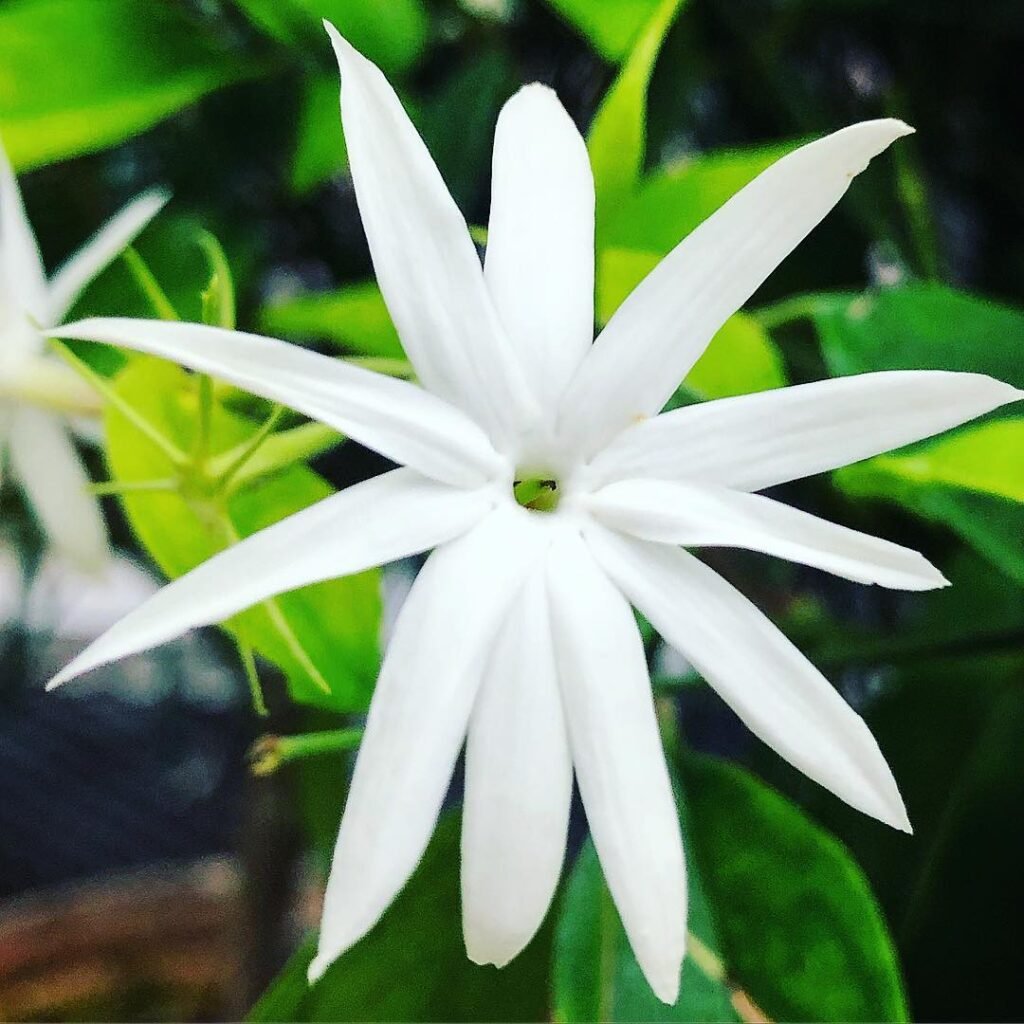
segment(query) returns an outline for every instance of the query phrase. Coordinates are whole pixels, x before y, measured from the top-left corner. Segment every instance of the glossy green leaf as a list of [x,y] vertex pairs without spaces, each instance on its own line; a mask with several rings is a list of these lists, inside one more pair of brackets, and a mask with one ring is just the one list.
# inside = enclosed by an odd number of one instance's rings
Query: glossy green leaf
[[[286,672],[294,699],[339,710],[360,711],[368,704],[379,661],[378,638],[381,614],[378,571],[371,571],[357,576],[328,581],[280,596],[274,601],[304,653],[331,690],[324,694],[265,605],[258,606],[235,617],[227,627]],[[187,501],[177,493],[147,492],[123,495],[123,508],[138,539],[169,579],[180,576],[225,547],[228,541],[213,504],[199,496]],[[184,451],[192,451],[197,419],[195,379],[177,367],[146,357],[138,357],[117,378],[116,387],[122,398]],[[331,494],[331,488],[311,470],[298,464],[237,492],[226,505],[234,531],[243,538]],[[120,482],[164,479],[175,476],[174,467],[163,453],[111,406],[106,417],[107,456],[112,478]],[[233,448],[255,432],[258,425],[215,404],[211,424],[211,455]]]
[[587,145],[594,176],[597,205],[597,234],[599,241],[604,237],[605,226],[618,205],[634,191],[642,174],[646,149],[647,92],[657,56],[668,29],[685,0],[661,0],[644,27],[629,56],[599,107],[588,133]]
[[685,382],[687,389],[704,399],[715,399],[750,393],[785,386],[787,381],[781,355],[769,336],[755,319],[738,312],[727,320],[688,375]]
[[315,939],[306,942],[250,1013],[250,1021],[539,1021],[549,1019],[548,997],[551,938],[548,925],[512,963],[503,969],[476,966],[465,957],[459,913],[459,831],[457,814],[444,815],[416,873],[376,927],[367,936],[332,965],[314,987],[308,985],[305,972],[315,952]]
[[302,294],[270,304],[260,312],[260,330],[270,335],[303,341],[326,340],[335,343],[345,351],[362,355],[401,358],[404,352],[382,296],[375,282],[370,281],[346,286],[333,292]]
[[[712,979],[698,968],[690,954],[684,960],[679,999],[675,1006],[666,1006],[653,994],[636,961],[603,878],[594,846],[588,840],[576,861],[561,901],[555,944],[554,993],[557,1020],[566,1022],[623,1021],[737,1021],[727,985]],[[718,948],[714,925],[697,870],[688,872],[689,900],[688,928],[712,951]]]
[[789,801],[744,770],[730,763],[690,754],[682,759],[681,771],[691,819],[690,852],[698,867],[715,917],[725,960],[732,976],[772,1020],[901,1021],[909,1019],[898,966],[890,936],[865,877],[846,849]]
[[11,0],[0,6],[0,130],[14,166],[25,169],[110,146],[148,128],[210,92],[228,84],[261,73],[263,66],[212,38],[176,4],[120,0]]
[[279,42],[301,48],[315,47],[326,48],[321,21],[327,18],[359,50],[389,73],[396,74],[406,71],[417,61],[426,44],[429,22],[422,0],[387,0],[386,7],[378,0],[235,0],[243,12],[260,28]]
[[297,131],[296,146],[291,165],[290,178],[292,188],[298,195],[304,195],[347,169],[347,153],[340,119],[339,82],[337,72],[312,72],[304,82]]
[[814,318],[827,364],[834,375],[893,369],[941,369],[986,373],[1024,388],[1024,312],[937,284],[923,283],[850,297],[846,304],[821,305]]
[[659,0],[548,0],[551,6],[588,38],[597,51],[609,61],[618,62],[629,52],[635,40],[659,5]]

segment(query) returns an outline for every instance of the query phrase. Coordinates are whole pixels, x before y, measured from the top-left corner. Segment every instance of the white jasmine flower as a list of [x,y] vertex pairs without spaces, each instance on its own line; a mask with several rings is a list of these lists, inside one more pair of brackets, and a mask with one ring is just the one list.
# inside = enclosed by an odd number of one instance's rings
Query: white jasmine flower
[[305,412],[404,465],[261,531],[166,587],[88,648],[52,684],[230,616],[271,595],[434,548],[402,609],[378,679],[337,843],[312,979],[371,929],[415,868],[432,832],[461,746],[467,742],[462,852],[463,919],[468,956],[502,966],[529,942],[550,904],[563,861],[574,769],[603,870],[638,961],[661,1000],[675,1001],[685,940],[686,886],[680,832],[633,604],[693,663],[754,732],[794,765],[853,806],[899,829],[910,829],[895,781],[866,725],[780,631],[739,592],[685,549],[703,545],[743,547],[788,558],[856,581],[912,590],[943,586],[943,576],[918,553],[786,507],[754,491],[849,463],[936,433],[1021,396],[1014,388],[984,376],[940,371],[865,374],[658,413],[719,328],[840,198],[869,160],[911,129],[892,119],[858,124],[803,147],[775,164],[678,245],[624,303],[596,341],[592,340],[594,193],[584,141],[550,89],[523,88],[503,109],[496,131],[489,243],[484,266],[430,156],[381,72],[330,29],[341,70],[343,123],[359,206],[381,289],[423,388],[266,338],[191,324],[93,319],[58,331],[164,356]]
[[108,555],[107,535],[98,502],[87,490],[88,478],[70,435],[67,417],[98,412],[98,396],[68,367],[46,350],[44,329],[57,325],[89,282],[99,274],[143,228],[167,201],[161,192],[149,192],[129,204],[47,280],[32,228],[27,220],[16,178],[0,143],[0,470],[5,460],[52,544],[85,568],[96,568]]

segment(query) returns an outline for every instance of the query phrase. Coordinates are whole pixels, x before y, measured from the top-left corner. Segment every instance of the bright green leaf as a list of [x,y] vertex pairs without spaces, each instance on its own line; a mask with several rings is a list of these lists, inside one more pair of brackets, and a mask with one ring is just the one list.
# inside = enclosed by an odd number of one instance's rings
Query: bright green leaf
[[0,6],[0,130],[14,166],[25,169],[108,147],[144,130],[215,89],[262,72],[263,67],[239,53],[228,50],[207,35],[174,4],[128,0],[12,0]]
[[548,976],[551,944],[550,927],[546,925],[523,953],[504,969],[476,966],[466,958],[461,932],[459,906],[459,817],[449,813],[441,821],[417,871],[377,926],[361,941],[334,963],[315,986],[309,987],[305,973],[315,951],[315,939],[305,943],[249,1014],[250,1021],[539,1021],[548,1019]]
[[609,61],[618,62],[629,52],[635,40],[659,4],[659,0],[548,0],[552,7],[586,36],[598,52]]
[[304,195],[347,169],[347,152],[340,119],[339,82],[337,73],[328,71],[309,74],[304,83],[297,132],[297,139],[290,172],[291,185],[296,194]]
[[[280,596],[274,600],[286,625],[332,693],[324,694],[289,644],[273,614],[262,604],[235,617],[228,628],[285,671],[294,699],[343,711],[363,710],[368,704],[379,660],[378,637],[380,622],[379,573],[372,571],[356,576],[324,582]],[[177,493],[126,493],[121,501],[137,538],[169,578],[177,578],[224,548],[228,544],[212,501],[186,501]],[[186,452],[193,450],[197,406],[194,379],[175,366],[148,358],[135,358],[116,380],[120,396]],[[243,538],[331,494],[331,487],[303,465],[295,465],[233,494],[227,505],[233,530]],[[113,479],[120,482],[175,477],[175,468],[165,455],[114,409],[109,407],[106,422],[108,461]],[[211,452],[214,456],[237,446],[259,427],[215,404],[211,424]]]
[[404,353],[380,291],[375,282],[370,281],[346,286],[334,292],[302,294],[267,305],[261,312],[260,329],[268,334],[298,340],[330,340],[346,351],[363,355],[402,358]]
[[597,202],[597,232],[599,243],[604,238],[605,226],[620,203],[635,190],[643,169],[646,147],[647,91],[657,56],[668,29],[685,0],[661,0],[644,27],[629,56],[599,107],[589,131],[587,145],[594,176]]
[[685,383],[688,390],[704,399],[715,399],[750,393],[785,386],[787,381],[781,357],[773,342],[756,320],[741,313],[731,316],[714,337],[706,350],[687,376]]
[[906,1021],[908,1017],[897,960],[888,931],[863,873],[840,843],[808,819],[796,806],[738,766],[704,756],[686,755],[680,767],[690,812],[690,852],[699,868],[731,975],[772,1020],[859,1021]]

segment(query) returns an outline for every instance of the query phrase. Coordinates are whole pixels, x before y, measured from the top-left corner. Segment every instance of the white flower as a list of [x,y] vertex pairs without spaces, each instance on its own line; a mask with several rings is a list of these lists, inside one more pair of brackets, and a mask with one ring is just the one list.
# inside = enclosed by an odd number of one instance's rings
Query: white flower
[[66,421],[68,416],[97,412],[98,396],[68,367],[47,350],[41,330],[58,324],[87,284],[101,272],[147,224],[167,200],[161,192],[150,192],[138,198],[113,218],[48,281],[11,165],[0,143],[0,468],[6,460],[52,544],[84,567],[93,569],[105,561],[108,551],[106,531],[98,502],[87,490],[88,477],[76,451]]
[[790,509],[754,491],[849,463],[940,431],[1020,397],[1016,389],[982,375],[941,372],[877,372],[657,413],[718,329],[839,199],[869,160],[910,129],[892,119],[858,124],[802,148],[776,163],[682,242],[634,292],[592,344],[594,194],[584,142],[550,89],[528,85],[506,104],[497,125],[489,241],[484,267],[430,156],[381,72],[330,29],[342,73],[342,114],[352,174],[378,280],[422,388],[266,338],[185,323],[94,319],[57,331],[164,356],[305,412],[404,465],[340,493],[247,539],[169,585],[89,647],[52,684],[226,618],[271,595],[434,548],[402,609],[377,682],[336,848],[312,978],[371,929],[414,869],[432,833],[461,746],[467,741],[462,850],[463,920],[468,956],[502,966],[529,942],[549,906],[561,870],[574,769],[604,872],[638,960],[659,998],[675,1001],[685,940],[686,883],[679,827],[632,603],[692,662],[758,736],[812,778],[855,807],[900,829],[910,829],[897,786],[869,730],[824,678],[750,601],[683,548],[714,544],[768,552],[862,582],[912,590],[943,586],[942,575],[918,553]]

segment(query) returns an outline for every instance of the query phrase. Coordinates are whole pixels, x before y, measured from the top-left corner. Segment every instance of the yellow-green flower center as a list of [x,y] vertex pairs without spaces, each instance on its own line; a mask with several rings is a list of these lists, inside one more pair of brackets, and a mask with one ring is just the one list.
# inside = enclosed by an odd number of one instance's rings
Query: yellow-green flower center
[[528,475],[518,475],[513,484],[513,494],[517,503],[523,507],[532,511],[547,512],[554,511],[558,506],[560,495],[558,481],[550,476],[532,473]]

